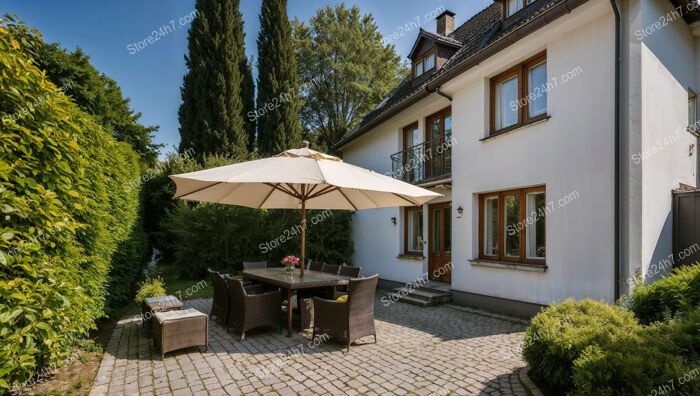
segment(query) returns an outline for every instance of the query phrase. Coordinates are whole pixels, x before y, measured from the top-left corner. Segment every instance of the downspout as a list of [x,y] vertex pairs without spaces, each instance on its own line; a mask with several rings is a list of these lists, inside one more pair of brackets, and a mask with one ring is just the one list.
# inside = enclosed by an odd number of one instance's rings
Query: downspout
[[430,86],[426,86],[425,88],[427,92],[432,93],[436,93],[441,96],[447,99],[451,102],[453,101],[453,98],[449,95],[441,91],[439,86],[432,90],[428,87]]
[[615,16],[615,115],[614,120],[615,124],[614,141],[615,158],[614,181],[614,285],[614,300],[617,301],[621,297],[620,276],[621,263],[620,256],[620,205],[621,199],[620,194],[620,137],[621,129],[620,127],[621,111],[621,21],[620,10],[616,0],[610,0]]

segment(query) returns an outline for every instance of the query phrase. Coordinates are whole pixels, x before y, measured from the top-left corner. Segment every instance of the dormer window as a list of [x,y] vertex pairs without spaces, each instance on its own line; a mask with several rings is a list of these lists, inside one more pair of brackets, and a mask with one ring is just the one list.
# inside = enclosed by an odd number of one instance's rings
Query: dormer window
[[526,6],[532,3],[537,0],[506,0],[506,9],[505,7],[506,18],[513,15]]
[[436,54],[435,50],[431,50],[425,54],[415,60],[414,65],[414,78],[419,76],[434,69],[436,64]]

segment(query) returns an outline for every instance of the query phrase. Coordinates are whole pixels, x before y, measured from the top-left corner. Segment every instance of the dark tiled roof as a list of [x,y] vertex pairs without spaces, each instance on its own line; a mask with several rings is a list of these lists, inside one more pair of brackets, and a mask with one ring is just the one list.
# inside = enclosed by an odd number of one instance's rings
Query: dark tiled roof
[[505,37],[553,7],[567,0],[537,0],[537,1],[506,20],[502,22],[502,4],[498,0],[468,20],[447,37],[431,32],[421,31],[420,34],[427,35],[435,40],[447,43],[459,43],[460,49],[438,70],[421,83],[417,84],[413,81],[411,73],[405,77],[382,101],[376,108],[365,116],[358,126],[344,136],[336,146],[340,147],[372,128],[378,119],[389,114],[400,105],[411,99],[417,100],[430,94],[425,89],[426,85],[472,57],[491,44]]

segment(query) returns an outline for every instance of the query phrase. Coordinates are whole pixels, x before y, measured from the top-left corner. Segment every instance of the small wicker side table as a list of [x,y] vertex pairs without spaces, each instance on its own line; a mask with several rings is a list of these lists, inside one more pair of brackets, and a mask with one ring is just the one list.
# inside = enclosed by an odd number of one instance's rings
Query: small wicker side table
[[156,312],[153,324],[154,342],[159,348],[161,352],[161,359],[168,352],[190,347],[199,346],[204,346],[208,351],[208,316],[200,311],[191,308],[186,310],[162,312]]
[[152,330],[152,321],[156,312],[164,312],[177,310],[181,310],[184,304],[174,296],[169,296],[153,297],[145,298],[142,304],[142,323],[146,333],[146,337],[150,337]]

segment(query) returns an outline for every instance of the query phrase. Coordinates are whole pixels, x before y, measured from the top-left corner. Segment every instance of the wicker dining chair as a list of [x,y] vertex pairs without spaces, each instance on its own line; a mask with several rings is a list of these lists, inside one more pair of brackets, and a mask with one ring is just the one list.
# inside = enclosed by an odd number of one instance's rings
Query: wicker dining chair
[[264,292],[258,289],[254,291],[249,288],[244,287],[243,281],[239,278],[226,277],[225,281],[228,288],[228,294],[231,308],[228,320],[226,326],[227,329],[232,328],[241,335],[239,340],[243,341],[245,336],[245,332],[251,329],[266,326],[277,326],[281,332],[281,323],[280,319],[281,309],[281,303],[283,296],[281,290]]
[[308,266],[308,270],[315,271],[321,271],[324,265],[324,263],[322,262],[310,262]]
[[371,277],[350,280],[348,286],[348,297],[345,303],[315,297],[313,301],[314,311],[314,321],[312,339],[321,334],[327,334],[336,338],[345,340],[348,353],[351,343],[365,336],[373,335],[376,344],[377,340],[374,319],[374,300],[378,279],[378,274]]
[[208,268],[207,271],[212,281],[214,294],[213,295],[212,309],[211,310],[210,317],[215,317],[224,324],[228,323],[229,307],[229,301],[226,284],[222,275],[218,272]]
[[244,270],[253,269],[263,269],[267,268],[267,262],[265,261],[251,262],[245,262],[244,260],[243,265]]
[[325,273],[336,274],[336,276],[339,272],[341,265],[324,264],[321,271]]
[[[340,267],[339,275],[351,277],[355,278],[359,278],[361,273],[361,267],[345,266]],[[340,297],[338,296],[343,295],[348,293],[347,285],[339,285],[335,287],[334,294],[334,298]]]

